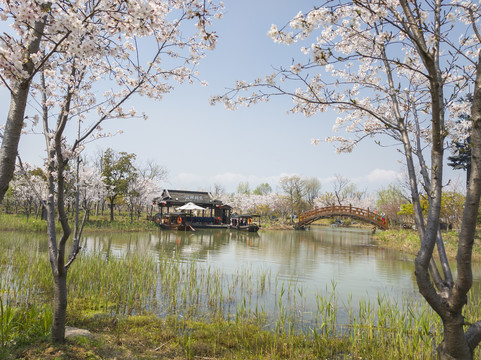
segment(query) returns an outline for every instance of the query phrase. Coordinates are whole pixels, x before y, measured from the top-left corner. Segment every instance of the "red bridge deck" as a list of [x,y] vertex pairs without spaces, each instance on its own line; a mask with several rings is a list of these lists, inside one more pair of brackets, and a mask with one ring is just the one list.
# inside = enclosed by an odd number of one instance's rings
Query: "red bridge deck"
[[372,224],[387,231],[388,227],[387,217],[381,215],[366,209],[358,208],[350,206],[335,206],[333,205],[328,207],[316,208],[312,210],[304,212],[299,215],[298,227],[301,227],[310,224],[315,221],[324,218],[336,216],[346,216],[355,218]]

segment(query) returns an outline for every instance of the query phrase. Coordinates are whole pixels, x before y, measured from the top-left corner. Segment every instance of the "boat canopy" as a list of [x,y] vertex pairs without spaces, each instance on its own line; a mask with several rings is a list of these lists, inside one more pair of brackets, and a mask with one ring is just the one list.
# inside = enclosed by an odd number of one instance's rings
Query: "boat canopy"
[[190,202],[182,206],[176,208],[176,210],[206,210],[206,208],[201,207],[192,202]]

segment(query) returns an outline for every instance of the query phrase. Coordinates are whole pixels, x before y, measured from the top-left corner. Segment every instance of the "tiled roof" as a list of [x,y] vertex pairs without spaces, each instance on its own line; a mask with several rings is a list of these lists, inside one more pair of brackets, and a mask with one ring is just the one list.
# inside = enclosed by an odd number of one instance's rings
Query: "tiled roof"
[[206,207],[209,206],[210,208],[214,207],[231,208],[230,206],[222,204],[222,201],[215,199],[210,192],[193,191],[179,190],[170,190],[164,189],[161,196],[154,199],[154,202],[160,205],[163,202],[165,202],[164,206],[180,206],[185,204],[189,202],[192,202],[202,207]]
[[214,199],[212,195],[208,192],[191,191],[177,190],[164,190],[161,196],[162,200],[169,200],[173,202],[178,202],[183,203],[192,202],[197,204],[204,203],[213,203]]

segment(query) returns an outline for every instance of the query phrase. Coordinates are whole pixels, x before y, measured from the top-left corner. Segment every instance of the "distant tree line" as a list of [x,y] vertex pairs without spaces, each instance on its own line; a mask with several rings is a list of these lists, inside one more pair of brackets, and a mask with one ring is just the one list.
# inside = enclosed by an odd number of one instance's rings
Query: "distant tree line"
[[[332,191],[321,192],[322,182],[316,177],[302,178],[299,174],[281,177],[275,191],[269,183],[265,182],[252,189],[247,181],[238,184],[237,193],[227,195],[222,184],[214,184],[211,191],[215,197],[230,205],[238,213],[258,213],[265,219],[287,223],[293,222],[300,213],[310,209],[335,205],[350,205],[379,212],[386,215],[392,225],[414,225],[414,209],[409,197],[407,187],[400,183],[393,183],[371,195],[366,189],[361,189],[349,179],[336,173],[332,185]],[[116,151],[110,148],[98,154],[91,162],[85,158],[80,161],[78,170],[69,166],[64,174],[66,181],[65,194],[66,212],[72,216],[77,197],[80,209],[86,212],[87,221],[92,213],[96,216],[108,214],[110,221],[115,220],[115,210],[128,214],[130,221],[140,218],[143,212],[148,218],[154,212],[152,201],[161,191],[160,182],[168,176],[166,169],[152,162],[142,165],[138,163],[135,154]],[[6,213],[22,213],[29,217],[38,218],[42,216],[41,200],[45,200],[47,183],[44,170],[26,164],[18,166],[2,205]],[[453,183],[443,193],[441,214],[443,223],[456,227],[460,224],[464,201],[461,185]],[[429,206],[426,196],[422,202],[423,211],[427,214]]]
[[[239,183],[236,194],[226,194],[224,188],[218,184],[214,185],[213,194],[234,208],[233,212],[244,213],[258,213],[266,219],[276,219],[283,223],[292,222],[302,212],[311,209],[336,205],[357,207],[371,210],[386,215],[391,225],[411,227],[414,223],[414,212],[413,205],[408,194],[408,187],[400,182],[390,184],[373,194],[368,193],[367,189],[361,189],[349,179],[340,175],[336,174],[332,183],[332,191],[321,192],[322,186],[320,179],[314,177],[306,178],[295,175],[281,177],[277,186],[277,192],[273,192],[272,186],[267,183],[263,183],[252,189],[247,181]],[[460,225],[465,198],[462,194],[463,186],[457,181],[452,181],[449,186],[443,191],[442,200],[441,222],[447,226],[457,227]],[[429,208],[427,197],[424,197],[423,210],[427,215]]]
[[[96,216],[103,215],[108,208],[110,215],[110,221],[114,221],[115,210],[128,212],[131,221],[140,218],[142,213],[151,215],[153,208],[152,199],[159,194],[161,188],[160,182],[166,178],[167,172],[164,168],[152,162],[145,164],[137,164],[136,155],[131,153],[119,152],[109,148],[101,153],[92,162],[85,158],[80,161],[78,170],[74,167],[68,167],[64,173],[65,180],[65,201],[67,214],[72,215],[76,201],[78,201],[80,209],[86,212],[87,221],[92,211]],[[45,171],[38,167],[33,167],[28,164],[19,164],[3,202],[3,208],[6,213],[24,213],[27,217],[34,216],[38,218],[42,216],[42,200],[46,200],[47,192],[47,184]]]

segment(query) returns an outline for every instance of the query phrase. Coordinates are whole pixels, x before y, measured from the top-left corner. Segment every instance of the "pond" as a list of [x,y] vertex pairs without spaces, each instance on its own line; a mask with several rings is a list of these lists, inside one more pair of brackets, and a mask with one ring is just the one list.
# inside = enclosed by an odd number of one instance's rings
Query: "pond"
[[[414,276],[414,257],[375,244],[370,230],[341,228],[313,227],[308,231],[264,230],[257,233],[249,233],[232,230],[199,230],[195,232],[169,231],[160,230],[153,233],[137,233],[90,235],[83,239],[84,250],[104,253],[107,256],[118,256],[131,253],[147,253],[158,256],[162,253],[182,260],[219,269],[228,276],[241,273],[268,274],[272,279],[273,284],[268,291],[255,299],[255,304],[268,312],[277,312],[279,296],[285,289],[302,296],[302,310],[293,311],[315,313],[319,305],[317,296],[332,296],[335,291],[337,305],[341,306],[337,321],[347,322],[348,306],[356,313],[359,303],[365,301],[375,303],[380,297],[395,302],[405,299],[416,302],[421,299]],[[479,265],[474,267],[475,288],[479,288],[481,273]],[[235,292],[234,309],[242,300],[243,292]],[[250,305],[251,312],[255,305]],[[249,297],[249,303],[253,300]]]
[[[196,315],[213,311],[232,318],[240,313],[249,314],[261,312],[276,321],[285,314],[297,318],[304,324],[312,323],[319,314],[324,312],[323,317],[331,315],[325,313],[328,305],[335,304],[336,310],[333,320],[344,325],[351,322],[353,313],[360,313],[361,306],[378,306],[380,300],[403,307],[406,301],[418,304],[425,304],[418,292],[414,276],[414,257],[375,244],[370,230],[344,228],[314,227],[305,231],[279,230],[263,230],[258,233],[250,233],[233,230],[199,230],[192,232],[158,230],[153,232],[135,233],[103,233],[84,236],[81,243],[83,249],[81,254],[98,254],[107,259],[115,259],[133,255],[147,256],[159,264],[158,274],[153,277],[154,289],[143,296],[141,308],[163,316],[175,313],[191,313],[194,307]],[[31,235],[15,234],[17,243],[35,244],[37,253],[44,253],[48,250],[44,235],[35,240]],[[474,265],[474,291],[478,295],[481,281],[481,269],[478,263]],[[2,242],[12,241],[12,234],[0,236]],[[125,288],[120,285],[116,291],[120,299]],[[71,270],[84,271],[80,263]]]
[[250,233],[233,230],[199,230],[195,232],[167,231],[160,230],[156,233],[142,233],[106,234],[83,237],[83,250],[101,252],[113,256],[119,256],[124,253],[140,252],[157,253],[162,252],[178,256],[185,261],[193,261],[210,264],[228,274],[234,274],[240,269],[250,268],[254,271],[268,271],[279,279],[302,286],[308,293],[320,293],[331,288],[333,281],[336,285],[336,291],[343,297],[351,295],[355,301],[359,298],[376,298],[380,293],[395,297],[400,295],[417,296],[417,290],[413,272],[413,257],[375,245],[370,230],[311,227],[311,230],[303,231],[277,230]]

